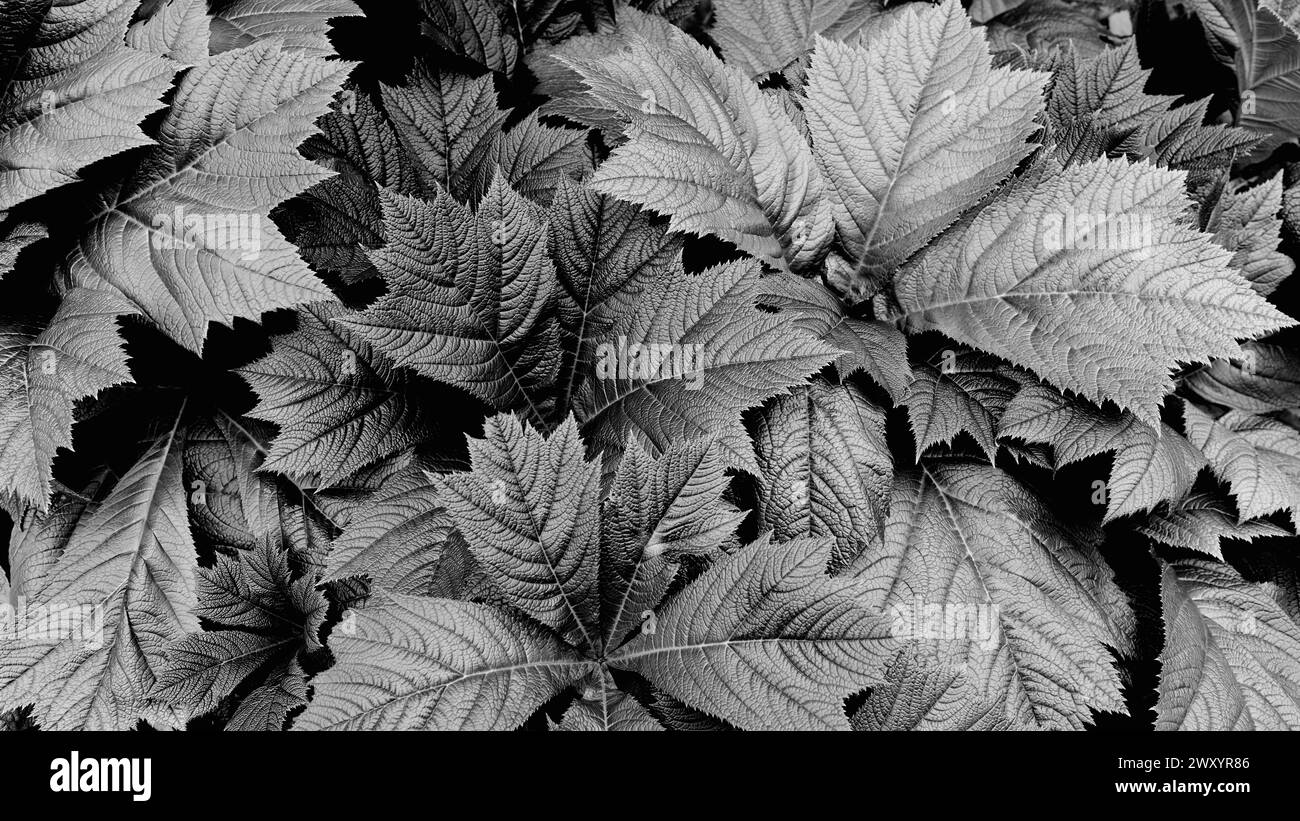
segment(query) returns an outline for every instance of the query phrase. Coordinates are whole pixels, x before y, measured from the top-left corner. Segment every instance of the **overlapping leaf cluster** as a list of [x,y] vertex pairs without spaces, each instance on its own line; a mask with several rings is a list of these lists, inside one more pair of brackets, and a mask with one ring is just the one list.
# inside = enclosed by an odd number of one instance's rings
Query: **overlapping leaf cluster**
[[[0,443],[4,505],[15,520],[0,598],[23,617],[0,634],[0,707],[49,729],[216,725],[229,729],[1080,729],[1120,719],[1163,729],[1300,728],[1300,616],[1295,531],[1300,504],[1300,368],[1284,305],[1300,230],[1295,169],[1276,174],[1299,130],[1300,39],[1282,4],[1202,0],[1188,5],[1238,87],[1196,99],[1151,93],[1141,25],[1135,38],[1081,4],[1030,2],[977,26],[959,1],[719,0],[706,4],[413,0],[409,59],[343,61],[330,31],[380,12],[342,0],[15,1],[3,5],[0,104],[0,287],[21,298],[0,325]],[[152,404],[144,442],[97,464],[81,433],[128,420],[134,396]],[[234,392],[160,380],[136,333],[203,373],[231,370]],[[187,218],[241,217],[256,243],[233,244],[187,228]]]

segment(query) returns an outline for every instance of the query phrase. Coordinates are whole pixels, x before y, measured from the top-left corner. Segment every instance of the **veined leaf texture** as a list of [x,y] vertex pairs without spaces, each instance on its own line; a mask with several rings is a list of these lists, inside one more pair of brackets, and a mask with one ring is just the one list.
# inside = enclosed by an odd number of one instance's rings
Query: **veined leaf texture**
[[1300,729],[1300,368],[1292,284],[1300,233],[1300,11],[1288,0],[1199,0],[1182,4],[1040,0],[737,0],[589,3],[576,0],[0,0],[0,521],[9,537],[0,572],[0,724],[55,730],[494,730],[498,731]]

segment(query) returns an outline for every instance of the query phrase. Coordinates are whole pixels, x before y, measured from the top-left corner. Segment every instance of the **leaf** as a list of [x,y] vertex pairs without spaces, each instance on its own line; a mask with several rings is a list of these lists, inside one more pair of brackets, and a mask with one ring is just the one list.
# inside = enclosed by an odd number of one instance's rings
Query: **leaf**
[[546,420],[548,401],[558,370],[558,333],[552,313],[555,297],[554,268],[546,253],[546,225],[537,209],[508,188],[499,176],[475,214],[442,192],[430,203],[384,191],[381,196],[390,243],[371,257],[390,288],[387,294],[367,310],[339,323],[387,357],[393,364],[460,388],[499,410],[527,406],[536,422]]
[[661,42],[628,32],[624,50],[559,59],[580,74],[589,91],[586,99],[627,121],[629,141],[614,150],[592,177],[592,189],[670,216],[670,231],[718,236],[777,268],[813,259],[829,239],[827,213],[819,204],[823,184],[809,148],[776,99],[763,93],[742,73],[726,64],[678,30]]
[[423,482],[396,483],[391,481],[362,508],[334,544],[325,577],[326,581],[355,576],[365,576],[371,580],[371,589],[429,595],[444,542],[452,537],[453,525],[434,488]]
[[901,402],[914,377],[907,356],[907,339],[896,326],[876,320],[861,320],[850,317],[844,305],[829,289],[821,284],[790,275],[773,275],[762,278],[764,293],[761,302],[789,313],[799,325],[817,338],[844,352],[837,361],[837,367],[844,378],[861,371],[884,388],[895,402]]
[[265,216],[274,206],[325,179],[328,173],[299,156],[296,151],[351,69],[351,63],[330,62],[284,50],[279,42],[269,41],[207,59],[184,76],[159,133],[159,141],[120,188],[106,191],[69,262],[68,283],[122,294],[175,341],[196,353],[202,350],[210,320],[228,324],[236,317],[256,318],[266,311],[334,299]]
[[1293,522],[1300,522],[1300,433],[1280,421],[1234,410],[1216,418],[1190,401],[1183,401],[1186,437],[1205,454],[1215,474],[1229,483],[1239,509],[1239,522],[1255,518],[1281,510],[1290,510]]
[[272,637],[237,631],[220,631],[208,633],[195,633],[169,646],[166,651],[166,666],[161,670],[150,696],[185,711],[189,717],[202,716],[215,710],[240,684],[260,667],[293,647],[292,638],[282,636]]
[[44,325],[25,318],[0,320],[0,459],[5,466],[3,483],[0,487],[0,502],[17,517],[27,505],[46,511],[51,488],[53,462],[59,448],[71,448],[74,405],[84,397],[94,396],[110,386],[133,381],[118,333],[117,317],[134,313],[133,307],[113,295],[76,288],[68,293],[52,318]]
[[0,60],[0,177],[0,212],[75,181],[84,167],[133,148],[152,144],[138,126],[143,119],[164,106],[160,99],[170,85],[176,66],[167,60],[127,47],[123,38],[138,2],[132,0],[64,0],[52,6],[44,0],[11,0],[0,12],[6,54]]
[[907,407],[918,460],[927,449],[938,444],[951,445],[962,431],[968,432],[990,461],[995,462],[998,449],[997,434],[999,421],[1016,394],[1031,383],[1026,374],[991,357],[974,352],[945,350],[940,369],[936,370],[927,364],[914,368],[915,377],[901,403]]
[[881,543],[893,473],[893,460],[885,438],[885,412],[865,399],[851,384],[835,386],[819,380],[770,401],[755,426],[754,439],[762,480],[758,511],[762,528],[772,530],[775,539],[785,541],[802,536],[834,538],[835,544],[830,566],[839,569],[869,547]]
[[439,186],[461,199],[467,198],[486,157],[492,150],[501,126],[509,113],[498,109],[491,76],[485,75],[475,79],[447,72],[430,70],[421,66],[400,86],[381,85],[383,101],[397,135],[410,154],[418,158],[427,190],[435,192]]
[[1184,384],[1204,400],[1239,410],[1263,414],[1300,406],[1300,354],[1280,345],[1257,343],[1247,343],[1242,346],[1242,357],[1239,363],[1224,359],[1215,360],[1187,377]]
[[287,236],[316,271],[339,273],[348,283],[378,275],[366,253],[386,244],[378,186],[410,195],[425,193],[419,165],[396,134],[393,126],[368,95],[354,88],[345,88],[340,105],[317,122],[322,133],[309,139],[301,148],[303,154],[338,175],[319,183],[275,212],[288,227]]
[[1070,531],[1030,490],[996,467],[970,462],[930,462],[896,479],[883,550],[864,556],[851,572],[873,592],[863,600],[893,616],[895,637],[925,641],[952,663],[965,663],[972,681],[987,698],[1005,699],[1007,719],[1018,729],[1082,729],[1096,711],[1124,712],[1119,678],[1108,647],[1129,655],[1132,614],[1128,603],[1094,545],[1097,537]]
[[1040,385],[1031,385],[1018,393],[1006,408],[998,427],[998,437],[1012,437],[1031,443],[1043,443],[1051,446],[1059,467],[1107,452],[1115,454],[1105,493],[1108,508],[1103,521],[1151,510],[1162,501],[1174,502],[1186,496],[1205,460],[1198,450],[1177,432],[1162,423],[1157,429],[1140,421],[1130,412],[1118,414],[1069,399],[1054,389]]
[[499,6],[491,0],[418,0],[421,12],[420,31],[442,49],[462,57],[488,69],[508,75],[513,73],[518,55],[519,45],[513,36],[507,34],[498,10]]
[[594,372],[588,375],[574,403],[591,449],[621,449],[629,432],[652,453],[661,453],[674,442],[700,437],[717,439],[726,451],[728,465],[757,473],[752,447],[741,426],[740,413],[797,384],[832,360],[836,351],[787,322],[754,307],[762,292],[754,262],[738,260],[692,276],[676,268],[640,297],[633,313],[623,316],[598,350]]
[[413,447],[430,432],[428,420],[408,394],[410,379],[375,354],[370,344],[349,323],[355,316],[334,305],[321,305],[299,310],[297,331],[273,338],[271,354],[239,370],[260,399],[251,416],[279,425],[280,431],[262,468],[286,474],[299,482],[319,476],[326,487],[335,484],[378,460]]
[[873,690],[851,721],[854,731],[980,731],[1009,729],[1004,705],[996,699],[987,699],[969,676],[967,665],[952,665],[927,655],[923,650],[913,646],[901,652],[888,669],[885,682]]
[[533,112],[509,130],[495,134],[493,141],[478,167],[477,180],[472,196],[476,201],[489,189],[494,173],[503,173],[510,186],[523,195],[543,205],[549,205],[556,189],[562,180],[577,180],[588,175],[592,167],[587,145],[587,131],[583,129],[553,128],[542,124],[537,113]]
[[1161,597],[1166,639],[1160,657],[1161,669],[1156,730],[1295,730],[1300,726],[1300,629],[1258,585],[1245,582],[1229,566],[1220,563],[1189,559],[1162,566]]
[[321,58],[336,55],[327,35],[329,21],[336,18],[362,16],[364,12],[351,0],[235,0],[217,11],[212,24],[212,52],[216,54],[251,45],[264,40],[282,38],[286,49]]
[[137,50],[167,58],[185,66],[193,66],[205,60],[209,55],[210,25],[211,21],[207,14],[207,4],[202,0],[169,0],[150,17],[137,22],[131,26],[126,35],[127,44]]
[[475,556],[484,565],[515,607],[559,633],[575,628],[593,645],[600,634],[596,609],[600,542],[600,462],[586,463],[576,424],[570,418],[547,438],[510,415],[498,415],[485,422],[484,439],[469,440],[472,472],[431,477],[435,492]]
[[883,278],[989,192],[1030,152],[1035,117],[1041,111],[1045,74],[992,67],[982,31],[974,30],[957,0],[948,0],[937,8],[907,5],[873,28],[859,46],[819,39],[809,71],[806,111],[819,165],[827,180],[839,239],[856,261],[853,281],[858,289]]
[[306,678],[297,661],[292,661],[272,674],[268,683],[257,688],[244,698],[226,723],[225,730],[230,731],[261,732],[283,730],[289,712],[308,703],[308,690]]
[[894,289],[905,319],[917,330],[932,329],[1031,369],[1058,388],[1070,390],[1098,404],[1108,399],[1150,425],[1158,422],[1156,407],[1172,389],[1170,370],[1179,362],[1201,362],[1238,355],[1237,338],[1259,336],[1293,322],[1258,296],[1229,264],[1229,254],[1180,222],[1187,204],[1182,173],[1122,161],[1100,160],[1048,175],[1049,167],[1018,182],[927,248],[897,276]]
[[873,20],[884,13],[884,3],[879,0],[761,0],[757,2],[738,0],[718,0],[714,3],[715,23],[711,33],[728,63],[744,69],[749,76],[756,77],[781,70],[813,48],[815,35],[847,42],[856,39]]
[[330,642],[338,664],[314,678],[315,697],[294,725],[297,730],[349,729],[490,730],[514,729],[557,693],[584,676],[594,666],[533,622],[479,604],[381,593],[356,614],[356,635],[335,632]]
[[1281,239],[1282,182],[1278,175],[1267,182],[1245,190],[1225,192],[1212,210],[1205,229],[1214,233],[1216,242],[1234,253],[1231,263],[1259,294],[1269,296],[1295,270],[1295,263],[1277,249]]
[[585,688],[580,699],[575,701],[566,711],[561,720],[553,729],[561,731],[661,731],[665,728],[633,697],[618,689],[608,672],[603,672],[598,682]]
[[690,705],[745,729],[814,730],[849,729],[842,702],[851,693],[881,682],[887,660],[897,648],[885,619],[859,605],[856,582],[825,575],[833,544],[829,539],[802,539],[779,545],[763,539],[719,561],[660,611],[654,632],[638,636],[609,657],[612,665],[642,674],[657,686]]
[[1223,561],[1220,545],[1225,538],[1249,542],[1261,538],[1291,535],[1286,530],[1266,521],[1259,520],[1240,522],[1236,513],[1228,503],[1212,495],[1204,493],[1195,493],[1165,509],[1156,511],[1137,527],[1139,532],[1162,544],[1195,550]]
[[68,620],[16,638],[0,639],[0,708],[34,704],[34,718],[46,730],[130,730],[142,719],[164,725],[177,725],[180,717],[147,705],[144,699],[163,664],[164,645],[198,629],[195,550],[185,519],[178,432],[173,430],[154,444],[97,507],[79,519],[63,551],[32,604],[63,605]]
[[666,275],[671,267],[680,264],[681,240],[666,233],[665,227],[643,210],[569,181],[560,181],[550,212],[549,250],[561,288],[557,299],[565,360],[561,370],[561,409],[567,409],[580,376],[589,372],[598,343],[613,328],[619,317],[631,313],[643,295],[652,290],[654,281]]
[[712,556],[732,541],[737,527],[748,516],[721,499],[729,484],[723,451],[716,443],[700,440],[673,446],[656,460],[633,443],[626,450],[613,479],[611,493],[602,505],[600,588],[604,647],[617,647],[634,630],[643,628],[647,612],[659,607],[679,573],[679,561],[685,556]]
[[37,222],[21,220],[16,217],[10,218],[7,212],[0,212],[0,279],[15,269],[20,256],[26,248],[49,236],[47,226]]
[[224,630],[240,630],[281,635],[311,651],[320,647],[319,632],[324,621],[328,605],[322,593],[316,589],[316,579],[310,574],[296,576],[290,571],[290,554],[279,545],[265,543],[234,555],[219,555],[214,567],[199,570],[197,615]]

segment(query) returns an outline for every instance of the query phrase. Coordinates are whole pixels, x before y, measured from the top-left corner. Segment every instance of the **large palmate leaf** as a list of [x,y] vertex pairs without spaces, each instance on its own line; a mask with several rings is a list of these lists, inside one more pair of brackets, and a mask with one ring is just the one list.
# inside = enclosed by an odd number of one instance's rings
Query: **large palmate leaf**
[[570,418],[548,438],[508,414],[488,419],[483,438],[469,440],[473,472],[431,477],[437,495],[477,559],[494,572],[494,578],[515,606],[544,625],[561,632],[575,627],[592,646],[598,642],[597,592],[600,543],[600,463],[586,463],[576,425]]
[[716,20],[711,33],[727,62],[743,69],[752,77],[780,71],[812,49],[816,35],[840,41],[852,41],[885,9],[881,0],[752,0],[718,0],[714,5]]
[[1114,452],[1114,461],[1105,492],[1107,507],[1105,520],[1152,509],[1161,501],[1177,501],[1188,493],[1204,461],[1203,455],[1181,435],[1166,425],[1154,427],[1138,420],[1130,412],[1116,413],[1098,409],[1078,400],[1073,400],[1045,385],[1032,385],[1019,392],[1006,409],[999,423],[997,435],[1051,445],[1058,466],[1063,466],[1106,452]]
[[1204,453],[1216,475],[1228,482],[1237,501],[1242,521],[1282,510],[1290,511],[1293,522],[1300,523],[1300,432],[1278,420],[1235,410],[1217,417],[1188,400],[1183,405],[1187,438]]
[[257,318],[265,311],[333,298],[266,216],[273,207],[328,177],[328,172],[299,156],[296,149],[313,131],[313,121],[325,112],[328,101],[340,88],[352,65],[286,51],[279,41],[267,41],[209,58],[185,75],[159,131],[160,145],[147,154],[121,187],[104,193],[95,220],[85,229],[69,263],[68,280],[74,285],[119,292],[175,341],[194,351],[201,352],[210,321],[229,323],[236,317]]
[[757,472],[752,447],[741,425],[741,412],[802,381],[834,358],[836,351],[786,320],[754,307],[762,292],[754,261],[737,261],[691,276],[677,268],[644,292],[631,312],[623,315],[598,348],[594,365],[574,403],[591,445],[601,449],[622,447],[629,432],[653,452],[663,452],[675,441],[701,437],[717,439],[726,450],[729,465]]
[[1130,606],[1094,546],[1095,537],[1070,531],[1033,493],[1008,474],[990,465],[946,460],[900,475],[895,485],[883,550],[867,553],[855,564],[854,573],[872,589],[871,601],[894,615],[896,634],[928,643],[952,663],[962,662],[983,696],[1005,702],[1005,716],[1017,728],[1082,729],[1094,710],[1124,711],[1120,683],[1109,648],[1130,653]]
[[462,389],[497,409],[528,408],[534,421],[544,421],[559,364],[558,333],[553,315],[556,286],[554,268],[546,252],[546,225],[539,210],[510,189],[499,175],[475,214],[442,192],[430,203],[386,192],[381,196],[390,243],[371,257],[389,285],[389,292],[370,309],[339,322],[396,364]]
[[884,277],[996,186],[1033,147],[1028,140],[1040,109],[1046,74],[992,67],[982,32],[974,30],[957,0],[948,0],[937,9],[908,4],[874,27],[859,46],[819,39],[809,71],[807,117],[818,160],[832,193],[834,220],[842,243],[856,260],[853,289],[863,289]]
[[888,621],[860,605],[858,583],[825,575],[833,544],[830,540],[806,538],[782,544],[761,540],[720,561],[661,610],[652,631],[645,631],[611,656],[611,665],[639,672],[659,687],[692,706],[745,729],[849,729],[842,702],[851,693],[881,682],[886,664],[897,649]]
[[314,679],[315,697],[294,727],[301,730],[343,729],[496,730],[513,729],[565,687],[585,676],[596,665],[529,620],[481,604],[381,593],[355,614],[355,634],[334,633],[330,645],[339,663]]
[[787,540],[802,536],[835,538],[833,565],[839,568],[871,545],[879,545],[888,511],[888,494],[892,483],[893,461],[885,439],[885,414],[850,384],[835,386],[819,380],[769,401],[753,432],[762,481],[758,512],[763,528],[772,530],[776,539]]
[[410,378],[377,356],[368,342],[343,320],[353,316],[337,305],[317,305],[297,311],[298,330],[274,339],[271,354],[239,370],[261,400],[250,415],[280,426],[264,468],[282,473],[302,482],[317,477],[327,487],[371,464],[411,448],[430,432],[427,417],[408,394]]
[[196,587],[197,559],[186,519],[181,474],[180,432],[174,430],[159,440],[119,481],[102,503],[87,511],[71,530],[64,550],[37,588],[22,592],[33,605],[61,605],[72,618],[0,640],[0,707],[11,708],[34,703],[34,714],[45,729],[130,730],[142,719],[165,725],[177,725],[180,715],[148,704],[146,698],[162,665],[165,644],[198,629]]
[[1158,422],[1156,407],[1172,388],[1171,370],[1178,362],[1200,362],[1239,355],[1237,338],[1258,336],[1293,322],[1255,293],[1229,264],[1230,254],[1181,222],[1187,203],[1183,173],[1115,160],[1099,160],[1062,170],[1048,162],[942,236],[899,273],[894,288],[905,319],[918,329],[937,329],[955,339],[1031,369],[1060,388],[1069,389],[1099,404],[1108,398],[1150,425]]
[[53,317],[44,325],[20,318],[0,319],[0,459],[4,466],[0,503],[16,515],[29,505],[45,511],[51,486],[53,460],[59,448],[70,448],[74,403],[113,385],[132,381],[118,333],[117,316],[135,313],[132,306],[114,295],[75,288],[67,294]]
[[1226,564],[1190,559],[1163,566],[1161,592],[1165,645],[1160,657],[1161,671],[1156,727],[1160,730],[1300,730],[1300,628],[1259,585],[1246,582]]
[[333,56],[334,50],[327,36],[328,24],[331,19],[363,15],[361,9],[351,0],[232,0],[217,11],[212,22],[211,52],[215,54],[249,45],[270,38],[283,38],[286,48],[319,57]]
[[682,32],[673,32],[663,43],[629,33],[626,48],[611,53],[560,59],[582,76],[591,102],[626,120],[628,139],[597,170],[592,182],[593,189],[671,216],[671,230],[697,234],[714,234],[777,267],[813,260],[829,238],[829,215],[821,205],[822,180],[808,146],[776,98],[765,94],[741,72],[725,64]]
[[124,40],[137,0],[83,0],[50,4],[49,0],[12,0],[0,8],[0,40],[4,53],[0,58],[0,212],[78,179],[80,170],[99,160],[151,143],[138,126],[145,117],[163,107],[160,98],[172,81],[177,66],[161,57],[127,47]]

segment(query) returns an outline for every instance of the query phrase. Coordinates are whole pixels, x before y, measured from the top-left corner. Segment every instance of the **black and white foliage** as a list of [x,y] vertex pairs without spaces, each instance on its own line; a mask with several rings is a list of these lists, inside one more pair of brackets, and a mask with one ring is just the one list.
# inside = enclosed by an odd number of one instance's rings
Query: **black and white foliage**
[[11,538],[0,572],[0,726],[63,729],[871,730],[876,729],[1300,729],[1300,356],[1291,283],[1300,236],[1300,4],[1284,0],[0,0],[0,503]]

